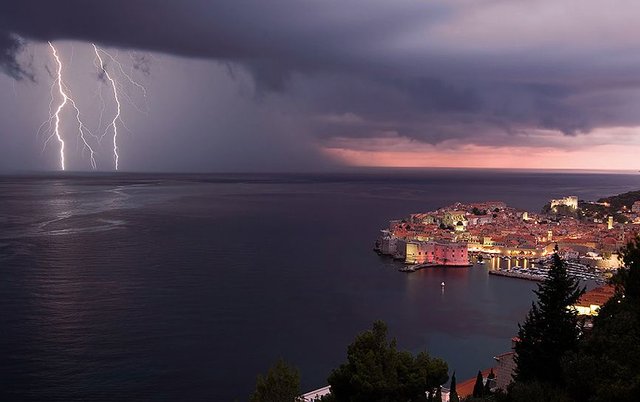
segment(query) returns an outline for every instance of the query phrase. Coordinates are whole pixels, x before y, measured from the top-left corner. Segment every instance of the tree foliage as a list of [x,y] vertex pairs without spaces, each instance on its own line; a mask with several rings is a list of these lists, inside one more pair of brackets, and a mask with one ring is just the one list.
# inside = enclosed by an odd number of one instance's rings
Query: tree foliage
[[568,397],[564,391],[563,387],[545,382],[534,381],[522,382],[515,382],[510,385],[508,394],[498,394],[496,400],[500,402],[572,402],[572,399]]
[[455,370],[451,378],[449,398],[450,402],[458,402],[460,401],[459,397],[457,393],[457,385],[456,381]]
[[587,337],[583,340],[577,353],[570,353],[565,358],[565,372],[569,391],[574,399],[584,401],[636,401],[640,399],[640,237],[625,247],[622,251],[624,265],[612,279],[611,283],[615,286],[615,294],[599,311],[599,315],[594,319],[593,328]]
[[612,210],[617,210],[621,209],[626,206],[630,210],[634,202],[640,200],[640,191],[632,191],[614,196],[599,199],[598,202],[605,203],[603,202],[609,203]]
[[442,387],[438,387],[436,391],[435,398],[434,396],[433,402],[442,402]]
[[562,372],[561,357],[565,352],[577,350],[580,331],[578,324],[577,312],[567,307],[574,305],[584,292],[584,288],[580,288],[578,281],[568,275],[564,263],[556,253],[553,256],[553,265],[546,280],[538,285],[538,289],[534,291],[538,300],[534,302],[523,324],[519,326],[518,336],[519,340],[516,345],[516,366],[515,379],[520,382],[537,381],[558,384],[562,384]]
[[474,398],[479,398],[483,397],[484,393],[484,388],[483,377],[481,371],[478,371],[478,372],[474,386],[473,390],[473,394],[472,394]]
[[487,396],[491,395],[491,389],[496,386],[496,376],[492,368],[487,378],[486,382],[484,386],[483,393],[486,397]]
[[300,394],[300,376],[298,370],[291,366],[281,359],[276,362],[268,371],[266,376],[258,375],[256,383],[256,388],[250,399],[251,402],[295,402]]
[[481,210],[476,207],[473,207],[472,212],[475,215],[487,215],[487,210]]
[[331,387],[332,394],[337,402],[388,402],[425,401],[425,391],[434,394],[439,385],[447,381],[447,365],[443,360],[431,357],[425,352],[418,353],[415,357],[410,352],[398,351],[395,339],[387,340],[387,325],[381,321],[375,321],[372,329],[361,333],[347,349],[347,362],[341,365],[330,374],[328,381]]

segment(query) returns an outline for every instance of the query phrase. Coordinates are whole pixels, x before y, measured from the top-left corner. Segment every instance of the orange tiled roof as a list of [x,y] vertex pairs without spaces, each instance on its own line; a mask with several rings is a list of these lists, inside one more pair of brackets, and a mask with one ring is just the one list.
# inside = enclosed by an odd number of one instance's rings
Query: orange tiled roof
[[[457,384],[456,389],[458,395],[461,399],[467,397],[472,396],[476,380],[476,376],[472,378]],[[487,368],[489,369],[482,370],[482,375],[485,379],[489,374],[492,368]],[[493,368],[495,375],[497,368]]]
[[587,292],[581,296],[576,305],[580,306],[584,306],[588,307],[592,305],[596,305],[601,306],[605,303],[612,297],[615,292],[615,288],[610,285],[605,285],[593,289]]

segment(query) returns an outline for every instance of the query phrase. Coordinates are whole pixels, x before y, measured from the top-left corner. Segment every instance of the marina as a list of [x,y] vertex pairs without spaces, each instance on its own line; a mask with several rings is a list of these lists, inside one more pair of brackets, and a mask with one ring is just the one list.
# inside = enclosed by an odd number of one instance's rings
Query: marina
[[[472,260],[473,263],[455,266],[460,267],[487,266],[489,275],[499,276],[534,281],[544,281],[548,276],[548,272],[551,267],[552,259],[548,256],[543,258],[529,259],[504,256],[487,255],[477,254]],[[600,284],[605,283],[609,276],[606,270],[596,268],[586,265],[574,260],[568,260],[564,262],[569,275],[583,281],[591,281]],[[398,268],[398,272],[410,273],[429,268],[448,267],[452,266],[435,263],[422,263],[420,264],[408,264]]]
[[546,279],[546,275],[523,272],[504,270],[495,270],[493,271],[489,271],[490,275],[502,276],[522,279],[536,281],[542,281]]
[[[544,281],[548,276],[548,272],[551,267],[552,261],[549,257],[539,259],[529,260],[530,267],[523,267],[519,265],[511,266],[511,260],[508,260],[508,267],[501,267],[500,262],[504,258],[494,257],[491,261],[492,265],[489,271],[489,275],[494,275],[536,281]],[[592,281],[598,283],[605,283],[608,278],[607,271],[596,268],[571,260],[566,260],[565,264],[568,274],[573,277],[585,281]]]

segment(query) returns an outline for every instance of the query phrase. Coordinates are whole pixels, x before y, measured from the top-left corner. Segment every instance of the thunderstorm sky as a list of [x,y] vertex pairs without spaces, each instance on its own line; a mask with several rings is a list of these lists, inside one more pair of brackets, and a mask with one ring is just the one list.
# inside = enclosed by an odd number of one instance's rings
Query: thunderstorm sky
[[[640,134],[640,4],[636,1],[526,0],[365,0],[131,0],[93,1],[2,0],[0,10],[0,171],[58,170],[58,145],[36,134],[49,115],[50,92],[56,69],[47,41],[54,43],[63,61],[65,81],[90,129],[100,133],[115,111],[105,76],[95,65],[93,43],[115,55],[132,77],[146,86],[147,97],[131,84],[121,89],[131,101],[123,103],[119,148],[121,171],[311,171],[366,166],[399,167],[462,167],[639,169]],[[72,111],[65,111],[61,128],[67,143],[67,164],[70,170],[88,170],[92,167],[73,126]],[[113,158],[108,139],[95,146],[98,170],[113,170]],[[114,62],[106,60],[107,71],[116,71]],[[102,111],[98,90],[106,97]]]

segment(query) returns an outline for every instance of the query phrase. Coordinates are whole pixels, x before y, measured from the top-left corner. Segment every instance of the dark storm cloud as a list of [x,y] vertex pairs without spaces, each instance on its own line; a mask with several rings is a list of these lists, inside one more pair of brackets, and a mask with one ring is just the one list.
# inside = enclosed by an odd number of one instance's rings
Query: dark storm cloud
[[0,69],[7,74],[12,77],[19,80],[25,78],[34,79],[33,74],[29,71],[29,67],[22,64],[18,61],[17,56],[21,51],[23,47],[23,44],[19,37],[7,31],[0,30]]
[[[633,92],[640,86],[640,61],[631,57],[640,47],[629,39],[635,33],[632,3],[622,2],[621,7],[608,7],[605,19],[598,5],[580,3],[573,0],[529,2],[495,0],[430,2],[414,0],[374,0],[310,1],[291,0],[251,1],[159,0],[68,1],[4,0],[0,5],[0,65],[13,77],[26,76],[14,57],[20,47],[15,35],[37,41],[67,39],[97,42],[106,46],[162,52],[180,56],[214,59],[250,70],[259,91],[276,91],[290,98],[281,105],[315,123],[304,125],[322,143],[336,137],[368,138],[393,133],[433,144],[452,138],[481,143],[504,142],[504,133],[512,135],[513,141],[522,141],[522,130],[550,129],[572,136],[602,127],[640,125],[640,116],[631,105],[640,105]],[[142,60],[134,66],[148,73],[148,63]],[[324,118],[349,114],[357,119]],[[580,13],[567,14],[579,7]]]
[[99,2],[79,0],[54,1],[40,0],[4,1],[0,7],[0,29],[6,33],[13,32],[34,40],[74,39],[99,42],[104,45],[142,49],[192,57],[200,57],[239,61],[251,66],[266,84],[280,85],[291,72],[321,70],[343,67],[359,57],[365,58],[377,40],[383,40],[386,35],[403,29],[403,25],[423,23],[434,19],[444,9],[419,2],[402,2],[407,6],[397,7],[385,1],[304,1],[282,0],[265,1],[151,0],[118,0]]

